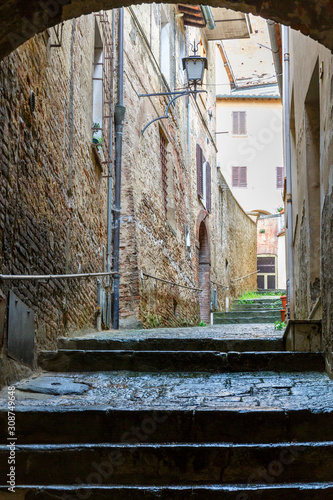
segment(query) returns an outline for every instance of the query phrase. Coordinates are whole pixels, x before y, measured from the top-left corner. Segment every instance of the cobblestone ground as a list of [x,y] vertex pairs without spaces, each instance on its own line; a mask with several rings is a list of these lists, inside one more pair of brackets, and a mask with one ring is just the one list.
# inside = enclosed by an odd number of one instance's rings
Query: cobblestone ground
[[[270,409],[326,409],[333,408],[333,382],[323,373],[271,373],[273,372],[208,374],[202,373],[165,373],[105,372],[103,373],[57,374],[48,374],[63,382],[76,382],[88,384],[89,388],[83,395],[71,395],[55,396],[16,390],[17,406],[72,406],[76,407],[89,406],[106,406],[119,409],[135,408],[148,409],[152,408],[187,409],[209,408],[216,409],[258,409],[258,407]],[[7,407],[6,388],[0,394],[0,407]]]
[[215,339],[234,338],[240,339],[259,338],[282,338],[283,332],[274,329],[274,326],[271,322],[266,324],[237,324],[217,325],[202,327],[174,328],[168,328],[125,330],[112,330],[103,332],[83,333],[80,336],[73,334],[72,338],[89,339],[96,339],[105,340],[109,339],[116,340],[132,339],[165,338],[177,338],[182,339],[187,338],[196,339],[217,338]]
[[[333,408],[333,381],[324,373],[313,372],[301,373],[268,372],[242,373],[146,373],[120,371],[118,372],[50,373],[40,372],[28,381],[35,380],[36,385],[42,375],[55,377],[55,386],[61,384],[66,389],[66,385],[72,386],[73,382],[87,384],[87,391],[79,395],[52,395],[20,390],[18,383],[16,392],[17,406],[30,407],[79,407],[88,406],[118,408],[116,409],[136,408],[147,409],[151,408],[190,409],[196,410],[200,408],[215,409],[265,409],[307,409],[318,410]],[[197,328],[121,331],[82,334],[79,339],[132,339],[159,338],[199,339],[206,338],[236,338],[240,339],[259,338],[281,338],[282,333],[273,329],[273,325],[228,325]],[[7,388],[0,392],[0,407],[7,407]]]

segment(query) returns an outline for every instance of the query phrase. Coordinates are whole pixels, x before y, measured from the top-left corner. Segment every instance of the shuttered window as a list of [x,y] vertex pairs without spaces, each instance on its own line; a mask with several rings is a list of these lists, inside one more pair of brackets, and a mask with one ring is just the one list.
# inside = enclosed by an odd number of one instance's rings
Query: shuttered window
[[284,177],[284,171],[283,167],[276,167],[276,188],[279,189],[283,189]]
[[198,143],[196,146],[196,153],[197,173],[197,189],[198,195],[199,197],[203,197],[203,153],[201,148]]
[[207,161],[206,166],[206,208],[208,212],[211,212],[211,170],[210,165]]
[[246,112],[244,111],[234,111],[236,112],[232,112],[232,131],[233,135],[246,135],[247,133],[246,120]]
[[209,162],[206,162],[203,152],[198,143],[196,146],[197,178],[197,189],[198,195],[206,209],[210,212],[211,210],[211,170]]
[[240,167],[236,166],[238,167],[232,167],[232,187],[247,187],[247,167]]

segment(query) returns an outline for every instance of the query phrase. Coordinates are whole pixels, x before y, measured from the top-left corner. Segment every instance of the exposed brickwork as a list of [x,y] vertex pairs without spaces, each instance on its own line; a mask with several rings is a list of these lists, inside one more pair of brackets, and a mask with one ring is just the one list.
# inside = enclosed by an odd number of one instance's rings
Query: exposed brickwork
[[[86,96],[91,95],[93,42],[93,18],[82,18],[65,24],[62,48],[51,48],[48,34],[40,35],[2,62],[0,74],[1,109],[0,132],[1,136],[0,151],[1,180],[0,185],[0,272],[6,274],[52,274],[103,271],[102,245],[105,245],[105,204],[106,184],[95,161],[91,147],[92,133],[91,103]],[[1,282],[0,287],[5,294],[10,288],[35,311],[36,345],[40,348],[50,347],[55,344],[56,337],[67,331],[93,325],[96,300],[96,280],[72,280],[68,281],[30,282]],[[36,109],[33,113],[29,106],[29,97],[32,89],[35,94]],[[84,96],[85,108],[81,105]]]
[[273,255],[278,255],[278,236],[277,238],[278,230],[278,218],[269,218],[265,219],[259,217],[257,225],[257,251],[258,255],[264,254]]

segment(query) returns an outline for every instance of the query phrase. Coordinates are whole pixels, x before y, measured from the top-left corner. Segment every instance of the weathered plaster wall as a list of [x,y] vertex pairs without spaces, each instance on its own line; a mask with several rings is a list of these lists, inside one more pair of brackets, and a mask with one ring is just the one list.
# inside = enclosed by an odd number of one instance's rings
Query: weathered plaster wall
[[[51,48],[48,32],[38,36],[12,54],[1,63],[0,78],[0,137],[0,272],[4,274],[55,274],[103,271],[102,247],[105,243],[105,202],[106,184],[95,161],[91,147],[92,137],[92,63],[94,43],[94,16],[65,23],[62,48]],[[36,348],[48,348],[55,346],[56,337],[68,331],[94,325],[96,299],[96,280],[71,280],[67,281],[29,282],[0,282],[0,289],[5,295],[11,288],[35,313]],[[36,107],[34,112],[28,107],[31,89],[35,94]],[[2,362],[6,363],[6,357],[2,351]]]
[[[295,319],[305,319],[310,317],[318,299],[322,304],[323,335],[329,370],[332,371],[333,287],[333,276],[332,241],[333,237],[332,216],[332,201],[333,177],[332,162],[333,140],[333,111],[333,63],[331,53],[321,45],[292,31],[291,36],[291,84],[290,89],[291,107],[293,198],[293,227],[295,296]],[[313,135],[315,129],[310,114],[314,109],[319,119],[319,130]],[[319,155],[313,154],[316,148]],[[315,174],[317,170],[317,180]]]
[[257,268],[257,225],[242,209],[233,195],[227,183],[220,172],[218,172],[219,200],[219,212],[218,216],[220,220],[219,229],[220,229],[217,241],[219,245],[216,258],[216,268],[222,276],[222,281],[218,282],[225,284],[230,290],[222,290],[218,288],[219,307],[220,311],[225,309],[226,299],[228,304],[234,297],[239,297],[243,292],[257,289],[257,282],[256,273],[241,280],[237,279],[255,272]]

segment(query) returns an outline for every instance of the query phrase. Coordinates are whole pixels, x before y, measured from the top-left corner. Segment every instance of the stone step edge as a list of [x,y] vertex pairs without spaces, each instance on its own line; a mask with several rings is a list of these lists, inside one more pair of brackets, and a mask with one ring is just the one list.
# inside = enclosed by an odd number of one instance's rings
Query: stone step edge
[[[303,452],[316,448],[327,448],[331,450],[333,446],[333,441],[319,441],[301,442],[285,441],[287,442],[263,443],[229,443],[225,442],[195,443],[176,443],[172,442],[158,443],[108,443],[74,443],[52,444],[15,444],[16,449],[16,453],[24,452],[67,451],[86,449],[92,451],[99,449],[105,449],[109,448],[116,449],[151,449],[155,450],[160,449],[222,449],[259,449],[257,450],[288,448],[288,450],[293,449],[299,449]],[[0,444],[0,452],[8,453],[8,444]]]
[[303,351],[288,351],[284,350],[274,351],[230,351],[208,350],[194,351],[196,350],[180,350],[176,351],[164,350],[152,350],[118,349],[114,350],[96,349],[59,349],[55,351],[43,350],[37,351],[41,354],[52,354],[63,353],[67,354],[80,353],[102,353],[119,354],[123,353],[128,355],[132,353],[137,353],[138,355],[149,354],[164,353],[176,355],[178,353],[182,355],[192,353],[199,356],[202,354],[209,353],[223,354],[227,355],[230,354],[251,355],[255,355],[259,357],[263,357],[269,355],[290,355],[294,356],[301,355],[308,355],[308,357],[318,357],[324,354],[324,351],[313,352]]
[[[234,484],[222,484],[217,483],[198,485],[160,485],[156,486],[124,485],[106,485],[84,484],[80,484],[80,490],[91,490],[92,492],[102,490],[108,490],[149,491],[173,491],[212,490],[237,492],[239,489],[247,491],[255,491],[258,489],[266,490],[281,489],[290,489],[313,490],[328,488],[333,488],[333,482],[326,482],[313,482],[301,483],[297,482],[291,483],[275,483],[271,484],[263,483],[248,484],[244,483]],[[33,490],[51,492],[71,491],[76,492],[78,489],[78,484],[68,485],[62,485],[17,485],[14,489],[21,490]],[[8,488],[8,486],[0,485],[0,491]]]

